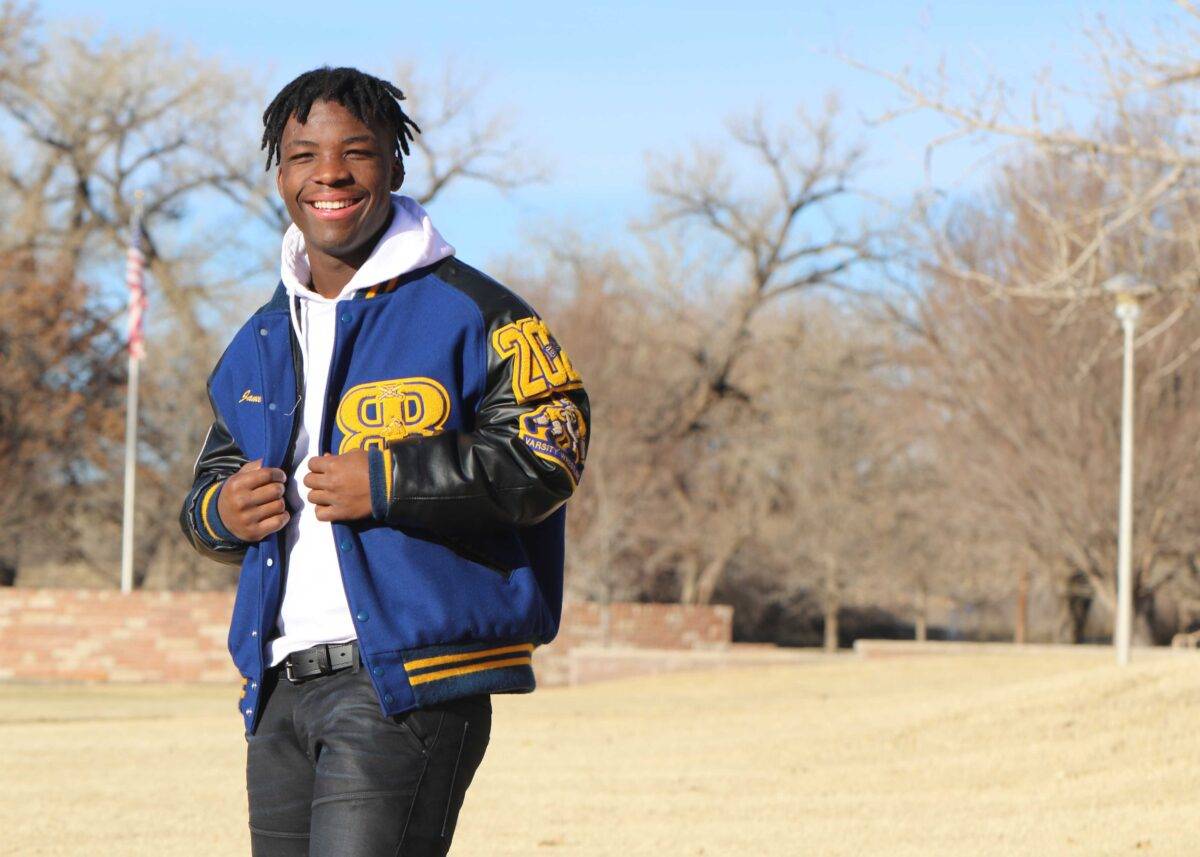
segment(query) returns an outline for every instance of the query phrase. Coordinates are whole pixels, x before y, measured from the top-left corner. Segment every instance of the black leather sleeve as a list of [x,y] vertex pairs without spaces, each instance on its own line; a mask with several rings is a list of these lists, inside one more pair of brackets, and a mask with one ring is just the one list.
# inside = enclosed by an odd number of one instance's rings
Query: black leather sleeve
[[438,274],[475,301],[483,317],[485,354],[478,357],[486,379],[470,431],[449,431],[434,436],[390,441],[383,451],[371,451],[373,516],[392,525],[407,525],[448,533],[476,531],[482,527],[527,526],[546,518],[572,495],[581,476],[589,440],[591,407],[581,380],[565,352],[530,308],[505,288],[455,259]]
[[198,552],[207,557],[228,564],[240,564],[249,545],[235,538],[223,538],[220,533],[228,533],[210,519],[206,526],[206,515],[215,515],[215,491],[210,492],[217,484],[240,469],[247,459],[232,437],[213,400],[210,375],[208,383],[208,397],[214,416],[214,420],[206,436],[194,467],[193,484],[184,499],[179,518],[181,527],[185,535]]

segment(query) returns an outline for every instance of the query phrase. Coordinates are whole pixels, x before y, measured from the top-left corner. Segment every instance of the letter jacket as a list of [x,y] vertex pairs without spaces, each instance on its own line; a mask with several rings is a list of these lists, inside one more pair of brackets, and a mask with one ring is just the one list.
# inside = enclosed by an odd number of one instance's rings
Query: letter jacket
[[[363,661],[386,716],[469,694],[533,691],[532,651],[555,637],[562,610],[565,502],[579,482],[589,439],[590,407],[578,373],[536,312],[504,286],[451,256],[340,301],[322,427],[315,455],[367,449],[372,500],[372,519],[332,523],[337,558]],[[258,309],[236,334],[207,380],[214,420],[197,459],[180,515],[182,529],[198,552],[221,562],[242,564],[228,638],[229,651],[245,682],[239,706],[249,735],[257,725],[267,643],[280,607],[286,557],[282,530],[256,543],[241,542],[221,524],[215,501],[223,481],[246,462],[261,458],[264,466],[288,469],[303,408],[303,362],[290,318],[289,295],[281,281],[270,301]]]

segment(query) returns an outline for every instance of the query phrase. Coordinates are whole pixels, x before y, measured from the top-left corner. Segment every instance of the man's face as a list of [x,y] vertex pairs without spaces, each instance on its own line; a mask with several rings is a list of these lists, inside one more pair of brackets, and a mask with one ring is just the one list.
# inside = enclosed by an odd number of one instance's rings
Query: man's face
[[371,247],[368,242],[384,227],[390,215],[390,191],[398,190],[404,175],[391,138],[379,128],[366,125],[339,103],[320,101],[313,103],[306,123],[300,124],[293,114],[281,134],[281,158],[277,176],[277,189],[293,221],[303,233],[310,256],[315,250],[343,260]]

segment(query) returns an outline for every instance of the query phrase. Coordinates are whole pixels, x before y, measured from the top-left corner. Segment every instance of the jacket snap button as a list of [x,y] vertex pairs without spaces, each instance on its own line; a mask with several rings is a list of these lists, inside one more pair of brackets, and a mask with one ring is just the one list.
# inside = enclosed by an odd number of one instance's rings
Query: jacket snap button
[[372,669],[372,671],[375,676],[381,676],[384,671],[382,667],[377,666]]
[[257,689],[258,686],[256,682],[252,682],[251,685],[251,689]]
[[245,714],[248,716],[252,714],[252,709],[248,708],[246,709],[245,710]]
[[267,566],[269,567],[273,566],[273,558],[267,558],[266,563]]
[[356,618],[360,621],[367,621],[369,617],[366,611],[360,611],[356,614]]
[[394,701],[394,697],[390,694],[386,694],[384,697],[384,701],[387,703],[391,703]]
[[264,337],[268,335],[268,332],[266,328],[260,328],[259,332],[260,336]]
[[269,403],[268,407],[270,411],[275,411],[277,406],[276,407],[276,403],[272,402],[273,403]]
[[340,546],[343,552],[348,552],[351,548],[351,544],[347,541],[343,541]]
[[255,630],[251,632],[251,637],[256,637],[258,636],[258,632]]
[[351,319],[351,315],[348,313],[343,313],[341,316],[341,321],[344,323],[348,323]]

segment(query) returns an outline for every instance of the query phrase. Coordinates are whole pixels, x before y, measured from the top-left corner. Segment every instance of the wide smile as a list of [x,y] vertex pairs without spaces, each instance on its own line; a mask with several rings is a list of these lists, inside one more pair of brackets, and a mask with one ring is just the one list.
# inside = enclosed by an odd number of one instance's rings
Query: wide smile
[[305,200],[304,204],[315,219],[328,221],[345,219],[354,215],[365,201],[365,196],[356,198],[324,199]]

